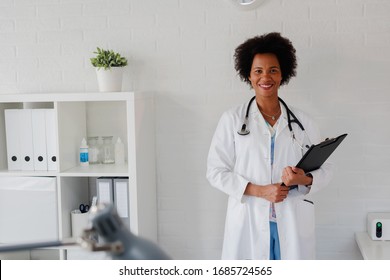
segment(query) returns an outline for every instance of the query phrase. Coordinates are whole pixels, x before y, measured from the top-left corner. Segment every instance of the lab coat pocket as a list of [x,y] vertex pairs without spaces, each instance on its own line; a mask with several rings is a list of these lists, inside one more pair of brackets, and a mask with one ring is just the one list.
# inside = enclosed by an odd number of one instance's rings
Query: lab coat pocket
[[299,236],[304,238],[313,237],[315,233],[315,214],[314,203],[311,201],[305,199],[300,201],[297,204],[297,212],[298,230]]

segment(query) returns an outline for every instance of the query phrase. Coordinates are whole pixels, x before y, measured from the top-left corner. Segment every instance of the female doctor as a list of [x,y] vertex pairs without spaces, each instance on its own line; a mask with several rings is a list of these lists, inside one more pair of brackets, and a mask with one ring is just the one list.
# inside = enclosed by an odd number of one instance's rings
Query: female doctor
[[315,234],[314,205],[309,196],[323,188],[331,179],[331,163],[326,163],[319,169],[307,174],[302,170],[294,166],[311,145],[319,143],[321,139],[319,131],[312,119],[301,111],[287,106],[278,96],[279,87],[287,83],[296,73],[296,62],[295,49],[290,41],[277,33],[269,33],[249,39],[236,48],[234,56],[235,60],[235,68],[243,81],[249,84],[255,93],[255,97],[250,101],[229,110],[222,115],[212,140],[207,161],[207,178],[211,185],[224,192],[229,196],[228,201],[222,256],[223,259],[315,259]]

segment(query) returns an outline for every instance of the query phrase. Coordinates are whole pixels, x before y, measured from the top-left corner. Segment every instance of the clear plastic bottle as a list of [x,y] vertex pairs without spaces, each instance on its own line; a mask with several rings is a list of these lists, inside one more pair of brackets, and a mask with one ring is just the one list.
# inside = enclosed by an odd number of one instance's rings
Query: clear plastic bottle
[[89,165],[89,161],[88,146],[86,141],[84,137],[81,142],[81,144],[79,148],[79,155],[80,165],[83,166],[87,166]]
[[99,142],[98,144],[99,137],[97,136],[90,136],[92,137],[88,137],[89,155],[89,163],[92,164],[96,164],[100,163],[99,156]]
[[114,145],[112,141],[113,137],[114,136],[103,136],[102,139],[103,139],[102,150],[102,163],[105,164],[111,164],[115,163],[115,156]]
[[115,144],[115,164],[120,165],[124,165],[125,163],[124,145],[119,136]]

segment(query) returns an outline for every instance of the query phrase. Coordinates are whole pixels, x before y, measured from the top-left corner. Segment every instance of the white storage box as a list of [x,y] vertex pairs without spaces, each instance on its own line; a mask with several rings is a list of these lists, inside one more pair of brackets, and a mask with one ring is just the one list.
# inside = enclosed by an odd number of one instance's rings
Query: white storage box
[[0,243],[17,243],[58,240],[58,232],[56,178],[52,177],[0,177]]

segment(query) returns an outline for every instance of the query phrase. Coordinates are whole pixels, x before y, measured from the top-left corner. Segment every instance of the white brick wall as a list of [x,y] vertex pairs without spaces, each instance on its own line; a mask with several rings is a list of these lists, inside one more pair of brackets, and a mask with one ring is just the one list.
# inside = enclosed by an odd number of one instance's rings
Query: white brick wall
[[236,104],[247,100],[252,94],[248,87],[239,80],[234,72],[232,55],[235,47],[248,37],[271,31],[279,31],[290,38],[296,47],[299,60],[298,75],[290,84],[281,90],[281,94],[289,103],[305,110],[316,118],[325,137],[347,132],[349,136],[334,157],[337,167],[335,175],[328,189],[317,195],[317,213],[318,259],[361,259],[354,238],[354,232],[364,230],[366,214],[371,211],[390,211],[390,187],[387,178],[390,167],[390,126],[386,124],[390,117],[390,91],[388,66],[390,62],[390,2],[381,0],[269,0],[255,11],[239,11],[226,0],[141,0],[2,0],[0,4],[0,93],[63,91],[97,91],[96,76],[88,60],[97,46],[112,48],[128,56],[130,64],[125,73],[124,90],[154,91],[157,98],[157,114],[156,123],[158,180],[159,242],[175,259],[217,259],[220,255],[227,197],[209,186],[205,178],[207,152],[215,126],[222,112]]

